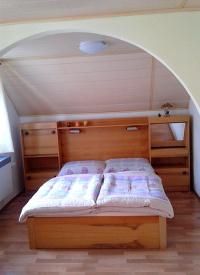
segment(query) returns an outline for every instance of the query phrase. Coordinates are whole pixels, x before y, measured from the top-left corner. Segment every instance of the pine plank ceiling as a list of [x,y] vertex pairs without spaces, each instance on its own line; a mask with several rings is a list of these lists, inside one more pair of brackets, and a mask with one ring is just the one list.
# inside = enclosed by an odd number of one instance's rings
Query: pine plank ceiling
[[[64,33],[25,41],[13,49],[4,56],[2,70],[3,82],[7,93],[21,116],[30,115],[67,114],[113,112],[155,110],[159,109],[162,104],[168,102],[172,103],[177,108],[187,108],[189,100],[188,94],[182,86],[177,80],[166,68],[147,53],[140,49],[125,42],[113,38],[97,35],[84,33]],[[78,48],[79,42],[89,40],[104,40],[108,45],[107,49],[100,55],[87,56],[80,52]]]
[[0,0],[0,23],[7,23],[19,21],[42,20],[65,18],[87,17],[102,16],[137,13],[167,12],[173,11],[177,11],[200,10],[200,0],[36,0]]

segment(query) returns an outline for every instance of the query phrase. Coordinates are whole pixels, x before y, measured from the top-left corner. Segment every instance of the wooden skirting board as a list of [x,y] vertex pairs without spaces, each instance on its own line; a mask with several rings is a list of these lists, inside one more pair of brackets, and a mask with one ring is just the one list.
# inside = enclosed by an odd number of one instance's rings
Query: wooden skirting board
[[45,249],[50,248],[54,249],[58,248],[61,249],[65,248],[69,249],[76,248],[82,249],[89,248],[149,248],[147,249],[158,248],[162,249],[166,248],[167,233],[166,232],[166,218],[155,216],[141,216],[137,217],[129,216],[98,216],[94,217],[59,217],[61,218],[53,217],[38,217],[28,218],[27,223],[29,235],[29,240],[30,248],[34,249],[36,248]]

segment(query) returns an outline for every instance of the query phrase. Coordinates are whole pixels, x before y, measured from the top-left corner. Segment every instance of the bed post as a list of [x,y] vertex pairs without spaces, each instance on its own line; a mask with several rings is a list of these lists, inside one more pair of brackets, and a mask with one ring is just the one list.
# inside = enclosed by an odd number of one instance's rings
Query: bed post
[[166,218],[162,217],[159,217],[159,223],[160,239],[160,249],[165,249],[167,246],[167,233],[166,222]]

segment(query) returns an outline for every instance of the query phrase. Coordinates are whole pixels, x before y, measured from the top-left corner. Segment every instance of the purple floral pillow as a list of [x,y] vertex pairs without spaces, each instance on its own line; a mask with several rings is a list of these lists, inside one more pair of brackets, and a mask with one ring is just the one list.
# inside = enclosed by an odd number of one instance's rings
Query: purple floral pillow
[[104,171],[104,173],[112,173],[128,171],[145,171],[152,172],[154,171],[148,160],[143,158],[120,158],[118,159],[110,159],[106,161],[106,167]]
[[103,161],[89,160],[85,160],[87,161],[74,161],[68,162],[63,166],[58,175],[59,176],[69,175],[76,174],[102,174],[105,168],[105,162]]

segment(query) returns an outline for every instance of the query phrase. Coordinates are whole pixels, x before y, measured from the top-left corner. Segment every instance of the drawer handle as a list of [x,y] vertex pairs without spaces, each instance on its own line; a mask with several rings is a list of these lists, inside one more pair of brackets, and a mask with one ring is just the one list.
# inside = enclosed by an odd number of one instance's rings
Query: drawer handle
[[54,130],[50,133],[55,134],[56,134],[56,131]]
[[29,133],[28,131],[24,131],[26,132],[24,133],[26,136],[30,134]]
[[27,180],[31,180],[31,176],[27,176]]
[[183,175],[187,175],[187,171],[183,171],[182,173]]

